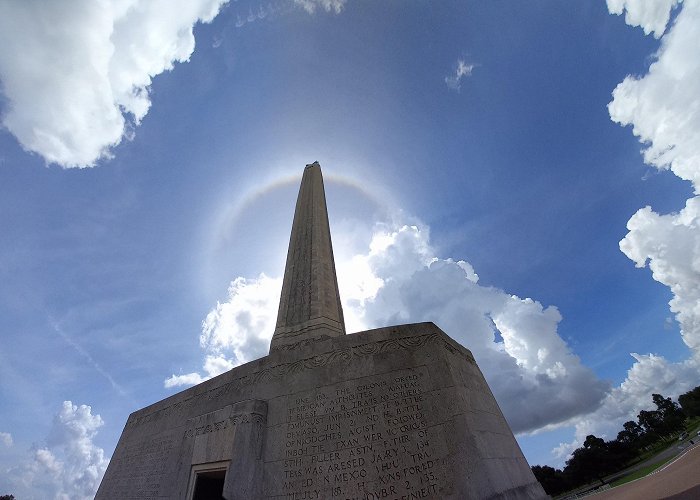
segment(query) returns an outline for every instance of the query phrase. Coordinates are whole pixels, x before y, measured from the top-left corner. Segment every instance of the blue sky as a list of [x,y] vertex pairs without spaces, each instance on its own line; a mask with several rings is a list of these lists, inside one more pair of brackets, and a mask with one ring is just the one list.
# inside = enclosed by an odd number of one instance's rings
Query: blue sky
[[324,172],[341,291],[349,331],[411,321],[432,321],[473,351],[530,463],[559,466],[588,433],[614,438],[621,424],[651,404],[652,392],[675,396],[700,384],[700,200],[694,195],[700,184],[700,64],[695,54],[700,36],[700,6],[696,0],[563,2],[362,2],[354,0],[200,1],[166,2],[0,2],[0,333],[0,492],[27,498],[92,496],[130,412],[264,353],[271,337],[296,193],[304,165],[318,159]]

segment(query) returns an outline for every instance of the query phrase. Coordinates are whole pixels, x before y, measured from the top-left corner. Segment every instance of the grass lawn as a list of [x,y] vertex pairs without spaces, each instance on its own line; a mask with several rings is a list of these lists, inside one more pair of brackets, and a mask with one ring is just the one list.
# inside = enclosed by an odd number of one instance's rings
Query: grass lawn
[[[678,445],[677,436],[681,432],[677,432],[673,437],[668,437],[664,440],[659,441],[625,465],[624,469],[639,463],[650,458],[671,447]],[[615,487],[640,478],[647,475],[666,464],[678,455],[674,455],[670,457],[659,461],[620,478],[610,483],[611,487]],[[685,429],[689,434],[688,439],[700,440],[700,435],[696,435],[700,427],[700,417],[695,417],[686,421]],[[555,500],[576,493],[587,490],[599,484],[597,480],[585,485],[579,485],[573,489],[555,496]],[[606,480],[615,476],[620,473],[619,472],[607,476]]]
[[611,483],[611,487],[615,487],[626,483],[645,476],[649,474],[677,457],[673,456],[659,462],[655,463],[640,469]]

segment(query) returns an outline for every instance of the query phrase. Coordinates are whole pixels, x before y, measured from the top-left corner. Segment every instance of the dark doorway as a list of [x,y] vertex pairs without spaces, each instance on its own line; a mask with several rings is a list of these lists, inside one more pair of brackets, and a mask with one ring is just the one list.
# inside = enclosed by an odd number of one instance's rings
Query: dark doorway
[[192,500],[223,500],[223,496],[222,496],[226,471],[224,470],[220,470],[216,471],[203,471],[196,474],[196,480]]

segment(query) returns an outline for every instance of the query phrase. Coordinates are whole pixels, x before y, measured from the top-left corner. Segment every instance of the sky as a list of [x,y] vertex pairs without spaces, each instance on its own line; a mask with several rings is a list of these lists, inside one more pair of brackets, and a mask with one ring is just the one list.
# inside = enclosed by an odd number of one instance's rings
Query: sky
[[0,493],[25,498],[92,498],[130,413],[242,363],[266,355],[273,330],[295,199],[304,165],[318,160],[323,168],[339,284],[348,331],[430,320],[472,351],[530,464],[560,466],[588,434],[614,439],[623,422],[652,406],[651,393],[674,397],[700,384],[700,60],[700,0],[599,0],[590,2],[283,0],[122,0],[80,1],[0,0]]

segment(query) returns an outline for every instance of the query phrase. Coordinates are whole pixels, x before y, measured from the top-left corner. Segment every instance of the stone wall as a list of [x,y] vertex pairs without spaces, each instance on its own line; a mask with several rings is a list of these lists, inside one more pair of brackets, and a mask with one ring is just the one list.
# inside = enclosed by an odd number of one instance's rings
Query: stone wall
[[128,421],[96,498],[185,498],[193,480],[193,467],[209,463],[224,463],[228,468],[223,494],[230,499],[262,498],[295,500],[325,498],[351,499],[486,498],[545,498],[470,352],[457,344],[430,322],[386,328],[287,345],[271,354],[132,414]]

